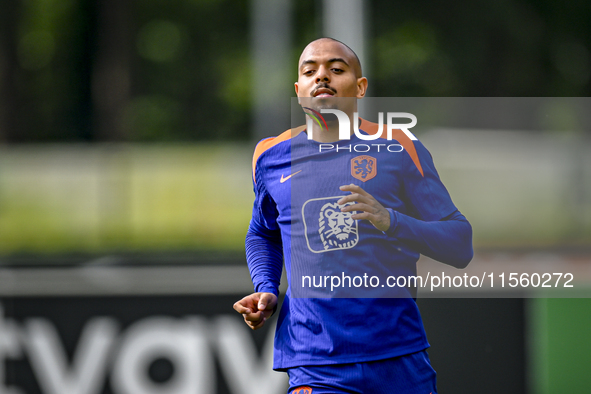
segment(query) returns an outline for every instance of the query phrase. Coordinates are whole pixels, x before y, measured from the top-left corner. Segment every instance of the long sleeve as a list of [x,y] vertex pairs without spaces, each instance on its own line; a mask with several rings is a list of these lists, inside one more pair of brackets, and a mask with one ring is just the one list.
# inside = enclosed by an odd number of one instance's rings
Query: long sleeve
[[457,268],[465,268],[473,258],[472,235],[472,227],[466,218],[457,210],[450,215],[438,221],[422,221],[395,211],[391,209],[387,209],[390,213],[391,223],[390,227],[385,233],[424,255]]
[[262,226],[253,218],[251,222],[246,236],[245,247],[247,261],[255,292],[269,292],[278,295],[278,289],[280,282],[283,260],[282,244],[279,230],[270,230]]
[[246,258],[255,292],[269,292],[277,295],[283,266],[283,249],[280,229],[277,220],[278,214],[276,204],[265,188],[263,174],[259,171],[257,175],[258,182],[253,182],[255,197],[253,208],[252,217],[246,237],[245,244]]
[[465,268],[473,257],[472,238],[472,228],[469,222],[454,205],[448,192],[439,177],[431,155],[419,140],[415,142],[416,153],[421,165],[420,170],[408,156],[406,160],[404,180],[405,199],[407,210],[403,213],[389,208],[391,224],[386,234],[424,255],[446,264],[459,268]]

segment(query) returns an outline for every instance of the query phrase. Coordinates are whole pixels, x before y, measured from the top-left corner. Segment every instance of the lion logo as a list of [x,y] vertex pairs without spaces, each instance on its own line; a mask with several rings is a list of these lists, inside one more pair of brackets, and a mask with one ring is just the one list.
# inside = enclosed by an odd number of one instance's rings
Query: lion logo
[[358,221],[352,218],[354,212],[342,212],[341,207],[354,204],[353,202],[341,205],[336,202],[344,196],[340,196],[314,198],[307,200],[302,207],[302,216],[306,241],[309,250],[314,253],[321,253],[352,248],[357,245],[359,240]]
[[348,203],[342,206],[336,203],[327,203],[322,206],[319,215],[319,226],[318,231],[325,250],[332,249],[341,249],[353,247],[358,242],[357,231],[357,227],[354,228],[355,220],[351,218],[354,212],[341,212],[341,207],[354,204]]
[[357,179],[365,182],[369,180],[374,178],[377,174],[377,160],[373,157],[366,155],[362,155],[351,159],[351,175]]

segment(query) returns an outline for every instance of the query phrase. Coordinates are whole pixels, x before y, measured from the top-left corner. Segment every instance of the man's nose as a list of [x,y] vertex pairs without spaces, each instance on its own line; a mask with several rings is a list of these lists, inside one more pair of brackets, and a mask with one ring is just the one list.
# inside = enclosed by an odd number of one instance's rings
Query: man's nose
[[316,83],[325,82],[330,82],[329,73],[328,74],[328,69],[324,67],[320,67],[316,76]]

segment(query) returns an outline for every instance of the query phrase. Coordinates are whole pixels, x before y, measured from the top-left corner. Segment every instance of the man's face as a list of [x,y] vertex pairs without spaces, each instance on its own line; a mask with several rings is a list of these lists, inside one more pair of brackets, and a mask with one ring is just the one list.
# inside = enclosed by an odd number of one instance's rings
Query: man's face
[[340,97],[363,98],[367,87],[367,80],[361,76],[360,67],[354,54],[346,47],[340,43],[329,39],[322,39],[311,43],[304,50],[299,60],[298,80],[295,84],[295,90],[298,97],[317,97],[317,106],[325,107],[333,105],[323,105],[322,101],[331,102],[330,97]]

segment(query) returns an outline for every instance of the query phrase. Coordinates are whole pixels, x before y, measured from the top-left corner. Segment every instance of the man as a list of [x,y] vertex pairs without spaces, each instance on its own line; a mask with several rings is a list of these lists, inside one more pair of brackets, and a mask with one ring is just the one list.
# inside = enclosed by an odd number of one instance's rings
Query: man
[[325,283],[320,286],[303,278],[324,278],[342,274],[343,283],[370,271],[378,279],[383,275],[416,275],[416,263],[420,253],[456,267],[465,267],[472,258],[472,231],[469,223],[453,204],[434,167],[430,155],[421,143],[398,129],[387,148],[361,155],[350,146],[363,141],[353,132],[357,129],[367,136],[381,132],[375,124],[363,120],[356,124],[357,100],[365,96],[368,83],[355,52],[342,43],[328,37],[310,43],[301,54],[295,91],[308,118],[315,117],[325,109],[339,109],[351,120],[349,141],[339,140],[339,122],[325,113],[322,122],[307,122],[307,126],[289,130],[277,137],[263,140],[257,146],[253,160],[255,200],[252,218],[246,239],[246,255],[256,292],[235,303],[234,307],[252,330],[261,328],[277,308],[278,289],[284,257],[289,287],[279,315],[275,340],[274,369],[288,371],[291,393],[436,393],[435,376],[425,349],[429,347],[412,289],[365,285],[369,299],[345,286],[336,290]]

